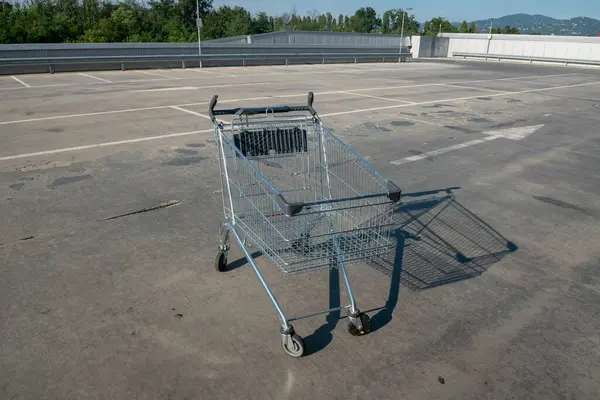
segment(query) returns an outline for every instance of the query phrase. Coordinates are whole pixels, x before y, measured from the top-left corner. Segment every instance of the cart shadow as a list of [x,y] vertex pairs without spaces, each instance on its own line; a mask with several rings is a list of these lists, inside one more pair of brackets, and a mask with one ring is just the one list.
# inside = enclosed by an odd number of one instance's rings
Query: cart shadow
[[[326,323],[319,327],[311,334],[305,337],[304,340],[307,350],[307,355],[313,354],[318,352],[325,348],[333,339],[333,335],[332,333],[341,317],[341,310],[327,313]],[[329,309],[340,307],[341,302],[340,297],[340,278],[338,268],[329,268]]]
[[[248,262],[247,258],[244,256],[240,258],[227,264],[226,271],[232,271],[236,269],[240,268],[247,264]],[[255,252],[251,254],[252,259],[255,259],[263,255],[261,251],[255,251]]]
[[[333,339],[332,331],[336,328],[338,321],[342,318],[340,309],[327,314],[326,323],[321,326],[311,334],[303,338],[306,345],[307,351],[306,355],[314,354],[324,349]],[[338,268],[329,268],[329,309],[340,307],[341,302],[340,295],[340,273]],[[248,264],[247,258],[245,256],[238,259],[227,264],[227,271],[232,271]],[[262,251],[257,251],[251,254],[252,259],[262,256]]]
[[395,251],[391,251],[388,255],[369,260],[367,264],[391,277],[388,298],[384,307],[372,317],[372,331],[379,329],[391,321],[393,312],[398,300],[398,294],[401,284],[413,291],[420,291],[476,277],[485,272],[490,266],[499,261],[505,256],[517,250],[517,246],[456,200],[452,192],[455,188],[444,189],[403,195],[403,199],[418,198],[403,202],[394,207],[392,231],[392,238],[395,242]]

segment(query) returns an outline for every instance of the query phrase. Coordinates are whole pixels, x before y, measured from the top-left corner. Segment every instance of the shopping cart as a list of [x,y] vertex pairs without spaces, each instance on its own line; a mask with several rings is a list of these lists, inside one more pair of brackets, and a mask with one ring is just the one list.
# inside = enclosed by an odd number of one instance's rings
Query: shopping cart
[[[390,236],[392,221],[392,204],[400,199],[400,189],[377,172],[374,167],[325,128],[313,107],[313,94],[309,93],[307,106],[283,106],[242,108],[215,110],[218,96],[214,96],[210,102],[209,113],[214,125],[220,169],[224,217],[221,222],[219,247],[215,266],[218,271],[226,270],[230,232],[234,236],[277,311],[282,323],[280,330],[284,352],[294,357],[301,357],[305,351],[305,344],[290,323],[299,319],[348,308],[349,332],[353,335],[364,335],[370,331],[370,318],[357,308],[345,265],[353,261],[363,261],[385,255],[393,245]],[[248,249],[248,245],[253,245],[287,276],[328,268],[341,268],[350,301],[349,305],[317,312],[294,318],[287,318],[260,271]],[[229,122],[216,117],[225,115],[233,116]]]

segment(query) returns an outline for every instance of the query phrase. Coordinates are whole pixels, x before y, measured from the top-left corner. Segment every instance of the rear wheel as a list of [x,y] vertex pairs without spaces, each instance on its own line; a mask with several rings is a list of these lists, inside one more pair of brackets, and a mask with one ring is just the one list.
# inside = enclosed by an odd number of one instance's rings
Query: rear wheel
[[224,272],[226,270],[227,266],[227,258],[225,253],[221,251],[219,251],[216,258],[215,263],[215,269],[220,272]]
[[369,333],[371,328],[371,321],[370,317],[366,314],[361,314],[356,318],[360,320],[360,324],[362,325],[362,329],[359,329],[351,320],[348,324],[348,330],[351,335],[356,336],[361,336],[365,335]]
[[305,345],[303,339],[298,335],[294,333],[288,338],[290,339],[282,341],[282,346],[285,352],[289,355],[293,357],[298,358],[303,356],[305,352]]

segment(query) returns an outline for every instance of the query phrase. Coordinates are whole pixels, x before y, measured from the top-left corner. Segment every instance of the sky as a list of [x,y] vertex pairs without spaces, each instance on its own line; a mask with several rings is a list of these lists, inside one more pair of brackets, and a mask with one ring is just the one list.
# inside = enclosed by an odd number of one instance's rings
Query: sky
[[330,12],[334,15],[342,14],[352,14],[360,7],[372,6],[379,14],[390,8],[413,8],[413,12],[418,21],[425,21],[438,16],[447,17],[451,22],[466,20],[479,20],[519,13],[540,14],[559,19],[567,19],[582,16],[600,19],[600,0],[497,0],[493,1],[473,0],[428,0],[424,2],[413,0],[400,1],[388,0],[281,0],[277,1],[269,0],[213,0],[213,6],[217,7],[221,5],[239,5],[254,13],[260,11],[264,11],[271,15],[275,15],[291,11],[295,5],[297,12],[303,14],[311,10],[317,10],[322,13]]

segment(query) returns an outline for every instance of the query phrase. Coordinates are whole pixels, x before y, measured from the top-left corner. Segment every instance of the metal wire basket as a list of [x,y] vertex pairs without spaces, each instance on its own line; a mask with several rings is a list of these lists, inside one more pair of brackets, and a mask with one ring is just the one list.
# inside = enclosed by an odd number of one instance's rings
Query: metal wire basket
[[[377,172],[373,166],[325,128],[312,106],[313,96],[310,92],[308,106],[286,106],[214,110],[217,98],[213,98],[209,111],[214,124],[218,147],[224,217],[216,269],[225,270],[229,231],[233,231],[279,312],[283,322],[282,331],[291,327],[248,253],[243,236],[256,246],[287,276],[325,268],[342,267],[351,299],[351,322],[363,328],[357,313],[345,269],[346,263],[384,255],[393,245],[389,235],[392,222],[392,204],[400,199],[400,189]],[[235,115],[231,122],[218,121],[215,115]],[[294,344],[287,334],[284,344]]]

